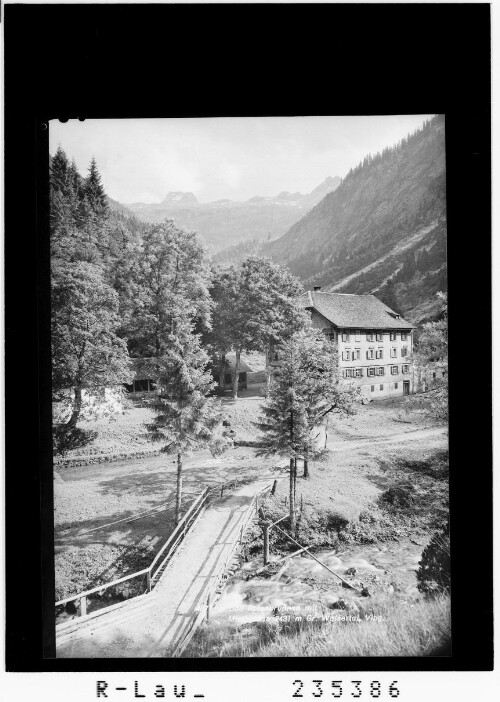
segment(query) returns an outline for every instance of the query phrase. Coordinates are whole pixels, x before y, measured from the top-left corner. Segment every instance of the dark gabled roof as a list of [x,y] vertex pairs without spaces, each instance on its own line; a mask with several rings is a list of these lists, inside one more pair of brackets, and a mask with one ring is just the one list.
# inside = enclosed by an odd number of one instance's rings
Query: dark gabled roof
[[337,327],[355,329],[413,329],[412,325],[401,317],[397,318],[395,312],[373,295],[361,295],[308,291],[301,298],[301,302],[306,309],[314,309]]

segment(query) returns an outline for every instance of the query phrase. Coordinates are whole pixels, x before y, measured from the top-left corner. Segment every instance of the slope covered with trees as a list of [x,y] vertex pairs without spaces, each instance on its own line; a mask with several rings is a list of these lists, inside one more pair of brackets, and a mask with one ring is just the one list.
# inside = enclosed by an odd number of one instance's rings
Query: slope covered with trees
[[85,432],[77,427],[82,409],[84,391],[119,384],[128,380],[130,363],[125,340],[120,336],[119,295],[112,285],[113,271],[119,263],[119,247],[115,247],[116,228],[110,218],[108,205],[96,163],[92,160],[87,177],[83,178],[78,172],[74,163],[69,162],[63,150],[59,148],[51,160],[50,169],[51,207],[50,211],[52,381],[53,401],[70,401],[70,417],[54,426],[54,443],[56,451],[63,451],[86,441]]
[[150,404],[156,415],[148,430],[152,441],[162,441],[164,450],[177,452],[179,465],[178,504],[180,508],[182,457],[187,450],[206,444],[217,453],[224,443],[219,435],[220,409],[210,396],[215,391],[209,362],[212,357],[235,349],[237,357],[233,395],[237,396],[239,358],[242,351],[253,349],[263,351],[284,339],[305,315],[297,299],[302,289],[298,280],[268,259],[249,257],[240,269],[214,270],[207,251],[196,232],[182,230],[170,219],[158,224],[140,223],[129,210],[106,196],[96,162],[92,160],[87,177],[82,176],[60,147],[51,160],[51,270],[53,403],[57,403],[54,448],[59,453],[85,445],[93,437],[77,426],[90,399],[93,409],[101,411],[105,405],[106,388],[118,389],[124,384],[129,384],[134,375],[132,358],[140,358],[142,369],[153,380],[156,393]]
[[[356,167],[350,171],[336,190],[329,194],[282,237],[265,245],[263,252],[286,266],[308,286],[321,285],[327,290],[348,293],[374,293],[383,298],[391,294],[403,312],[416,321],[434,316],[435,292],[446,289],[446,197],[444,117],[438,115],[424,124],[421,128],[391,148],[387,148],[374,156],[369,155]],[[387,285],[392,279],[392,287]]]

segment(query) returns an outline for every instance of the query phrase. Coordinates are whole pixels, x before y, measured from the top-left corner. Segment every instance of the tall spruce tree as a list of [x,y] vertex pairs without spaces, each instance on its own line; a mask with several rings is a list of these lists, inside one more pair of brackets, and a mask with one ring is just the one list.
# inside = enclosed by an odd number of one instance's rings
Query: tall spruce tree
[[208,446],[214,455],[219,455],[228,445],[221,432],[222,412],[220,402],[208,396],[214,385],[211,374],[207,369],[208,357],[200,345],[200,337],[194,333],[194,326],[190,321],[188,315],[178,315],[174,332],[168,335],[168,341],[161,356],[150,360],[149,365],[150,373],[155,380],[156,394],[154,398],[149,404],[157,416],[147,426],[151,440],[163,443],[162,452],[175,453],[177,458],[177,474],[175,520],[179,522],[181,512],[183,459],[188,452]]
[[136,269],[139,285],[135,309],[132,316],[135,346],[134,350],[146,358],[142,364],[156,384],[156,394],[149,404],[156,414],[155,420],[147,425],[152,440],[163,443],[163,451],[177,453],[177,465],[176,521],[179,521],[182,499],[182,478],[183,458],[187,452],[208,445],[215,455],[223,450],[226,444],[221,431],[222,412],[219,402],[208,396],[214,385],[208,366],[208,356],[201,345],[200,334],[196,333],[196,327],[210,329],[211,300],[209,294],[211,275],[208,257],[201,242],[195,233],[181,230],[168,220],[161,224],[153,226],[144,233],[141,259]]
[[108,207],[106,195],[102,183],[101,175],[98,170],[95,158],[92,158],[89,168],[89,172],[85,181],[84,192],[90,207],[95,214],[101,217],[107,216],[108,212]]
[[354,411],[359,391],[343,382],[340,377],[336,346],[321,334],[309,327],[295,333],[285,342],[278,346],[278,367],[273,371],[268,396],[263,407],[263,416],[257,425],[263,434],[263,444],[260,454],[278,454],[289,458],[290,523],[292,532],[295,531],[295,490],[297,475],[297,459],[300,457],[307,461],[322,450],[315,438],[315,430],[326,424],[332,413],[348,414]]

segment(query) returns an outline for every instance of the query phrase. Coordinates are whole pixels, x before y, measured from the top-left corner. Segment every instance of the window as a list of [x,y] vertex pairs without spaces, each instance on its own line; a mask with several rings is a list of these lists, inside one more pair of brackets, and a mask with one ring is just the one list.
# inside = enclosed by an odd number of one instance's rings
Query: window
[[394,375],[398,373],[398,366],[396,365],[392,366],[391,367],[391,375],[392,373]]
[[402,357],[406,357],[408,354],[408,347],[402,347],[401,350],[401,355]]
[[377,370],[377,375],[381,376],[384,375],[385,375],[385,367],[378,367]]
[[396,332],[390,332],[390,341],[395,341],[396,339]]
[[366,356],[368,360],[373,359],[374,357],[374,349],[369,349],[367,350],[367,354]]
[[397,391],[398,388],[398,382],[395,382],[394,387]]
[[375,386],[373,385],[371,385],[371,392],[374,392],[375,388]]
[[375,357],[378,359],[382,359],[383,357],[383,350],[384,349],[380,348],[376,350],[376,352]]
[[363,369],[361,368],[356,368],[355,371],[355,377],[363,377]]
[[382,384],[380,384],[380,391],[383,391],[384,387],[384,385]]
[[368,367],[367,372],[367,376],[370,377],[375,375],[375,368],[373,367]]
[[[133,387],[135,392],[147,392],[151,390],[149,389],[154,389],[154,383],[149,379],[141,379],[139,380],[135,380]],[[150,387],[153,385],[153,388]]]
[[403,332],[401,332],[401,339],[402,341],[406,341],[407,339],[408,334]]
[[376,341],[380,341],[379,342],[383,341],[383,334],[381,333],[377,333],[376,336]]
[[353,360],[360,360],[360,354],[361,350],[359,349],[355,349],[353,355]]
[[343,352],[342,356],[343,360],[351,361],[351,350],[347,350]]
[[342,335],[342,341],[347,342],[351,341],[350,340],[350,336],[349,332],[343,332]]
[[407,374],[408,372],[409,374],[409,366],[410,365],[407,364],[403,365],[403,373]]
[[390,353],[390,357],[392,358],[396,358],[397,356],[397,349],[395,348],[391,348]]
[[354,369],[350,368],[344,370],[344,377],[348,378],[352,378],[354,374]]
[[366,337],[367,341],[369,342],[373,342],[373,336],[374,336],[372,332],[367,332]]

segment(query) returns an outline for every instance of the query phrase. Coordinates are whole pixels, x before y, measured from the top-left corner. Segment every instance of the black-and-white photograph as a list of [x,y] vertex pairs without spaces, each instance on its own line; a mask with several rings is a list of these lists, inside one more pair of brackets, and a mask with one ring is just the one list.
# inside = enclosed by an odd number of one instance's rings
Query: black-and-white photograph
[[452,655],[448,445],[447,241],[445,115],[434,114],[54,120],[49,121],[51,326],[56,657],[61,658],[152,658],[423,657]]

